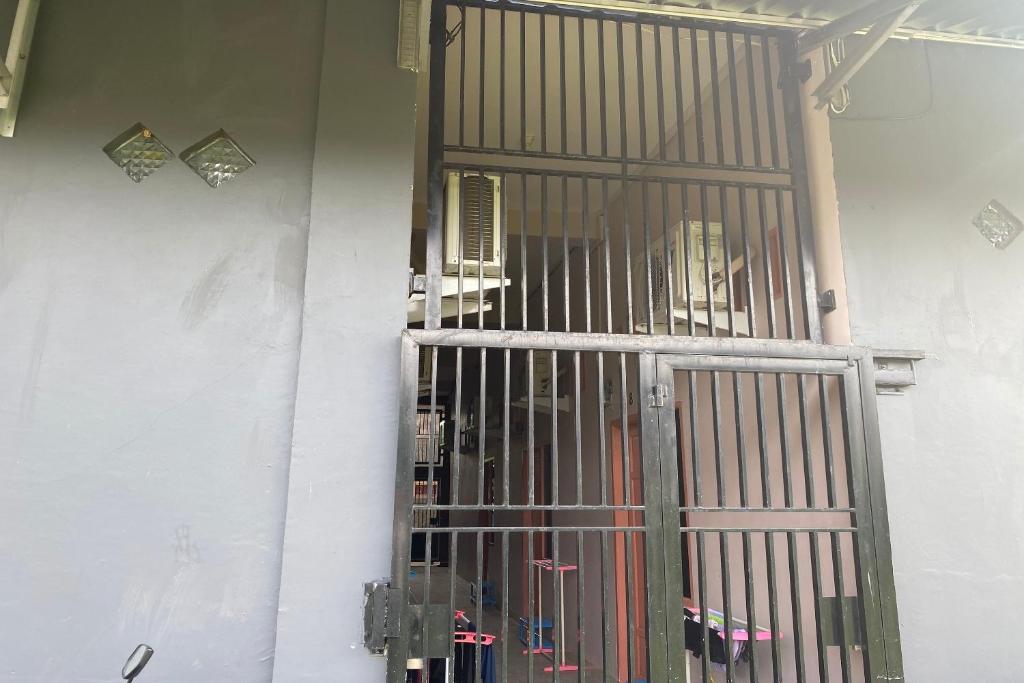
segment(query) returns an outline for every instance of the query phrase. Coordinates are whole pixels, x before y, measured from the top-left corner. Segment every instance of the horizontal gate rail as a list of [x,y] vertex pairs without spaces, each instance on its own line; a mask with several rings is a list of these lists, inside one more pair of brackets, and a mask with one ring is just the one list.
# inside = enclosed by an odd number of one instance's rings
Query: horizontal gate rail
[[[641,353],[694,355],[732,356],[751,359],[802,359],[826,361],[841,361],[848,365],[871,358],[871,350],[863,347],[827,345],[798,340],[691,337],[655,335],[633,335],[598,333],[576,333],[510,330],[492,330],[443,328],[431,330],[408,329],[402,333],[412,341],[425,346],[568,351],[581,351],[615,353]],[[790,371],[807,373],[812,371],[802,368]],[[823,372],[835,372],[834,366],[828,366]]]

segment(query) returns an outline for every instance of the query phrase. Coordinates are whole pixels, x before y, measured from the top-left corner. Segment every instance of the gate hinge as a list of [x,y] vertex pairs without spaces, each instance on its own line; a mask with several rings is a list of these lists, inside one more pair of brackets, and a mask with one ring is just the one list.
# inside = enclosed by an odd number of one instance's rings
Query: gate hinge
[[652,387],[652,393],[649,397],[650,407],[664,407],[668,396],[668,387],[664,384],[657,384]]
[[363,645],[372,652],[379,655],[385,652],[387,639],[398,636],[401,613],[401,598],[399,590],[392,588],[389,581],[382,579],[381,580],[364,583],[364,628]]

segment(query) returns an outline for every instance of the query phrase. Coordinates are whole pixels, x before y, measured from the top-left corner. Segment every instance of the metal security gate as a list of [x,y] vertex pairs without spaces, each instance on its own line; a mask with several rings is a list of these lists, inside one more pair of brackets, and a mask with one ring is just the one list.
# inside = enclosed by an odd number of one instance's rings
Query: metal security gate
[[[432,7],[424,223],[412,236],[416,318],[424,327],[405,333],[391,584],[370,590],[368,632],[374,649],[388,651],[388,681],[691,681],[837,682],[903,680],[869,357],[859,349],[822,346],[793,35],[766,29],[499,0],[435,0]],[[444,472],[414,456],[418,448],[444,453]],[[448,493],[444,501],[424,492],[422,482],[436,482]]]
[[[786,341],[714,340],[595,334],[441,330],[407,332],[403,344],[403,397],[391,595],[401,616],[388,641],[389,681],[404,681],[411,666],[428,680],[877,681],[902,679],[874,413],[870,356],[860,350]],[[426,404],[437,410],[448,391],[458,394],[453,405],[488,406],[507,418],[499,423],[482,411],[457,416],[453,446],[452,504],[440,506],[414,501],[416,417]],[[567,359],[566,414],[542,409],[561,390],[538,396],[526,385],[523,423],[506,417],[517,409],[516,370],[523,365],[528,376],[541,356]],[[533,495],[545,469],[514,453],[522,443],[529,454],[541,440],[550,440],[553,483],[544,496]],[[410,550],[418,541],[428,549],[439,542],[452,548],[448,567],[426,565],[410,574]],[[442,369],[450,356],[456,373],[448,379],[435,372],[425,398],[414,381],[425,356]],[[487,443],[497,444],[499,479],[492,499],[484,494]],[[610,442],[608,426],[629,424],[634,417],[637,445]],[[439,507],[450,516],[445,529],[415,523],[421,513]],[[587,368],[611,381],[586,392],[580,370]],[[516,463],[525,463],[523,477],[515,476]],[[488,636],[467,636],[467,627]],[[459,627],[460,615],[474,625]]]

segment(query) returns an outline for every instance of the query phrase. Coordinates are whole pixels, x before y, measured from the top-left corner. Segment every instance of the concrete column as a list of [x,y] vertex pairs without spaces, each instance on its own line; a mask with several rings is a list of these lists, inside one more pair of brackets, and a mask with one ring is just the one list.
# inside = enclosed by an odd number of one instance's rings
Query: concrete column
[[284,547],[274,678],[279,683],[306,681],[382,681],[384,660],[370,656],[362,647],[362,582],[387,575],[390,560],[399,367],[399,334],[405,326],[414,152],[415,75],[395,67],[399,0],[360,2],[328,0],[313,175],[308,260]]
[[828,109],[815,109],[816,100],[811,94],[825,77],[824,63],[819,52],[811,56],[813,75],[802,88],[802,107],[809,187],[814,228],[818,291],[835,290],[837,310],[822,315],[823,341],[832,344],[850,344],[851,338],[846,281],[844,269],[838,204]]

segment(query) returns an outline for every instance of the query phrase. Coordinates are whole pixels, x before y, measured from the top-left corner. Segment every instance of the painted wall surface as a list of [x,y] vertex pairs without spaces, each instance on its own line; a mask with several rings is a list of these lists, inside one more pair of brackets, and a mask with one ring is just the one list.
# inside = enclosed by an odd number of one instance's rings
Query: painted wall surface
[[[1023,63],[1018,51],[931,45],[891,43],[852,81],[853,109],[831,122],[854,341],[869,346],[924,349],[930,357],[919,365],[919,385],[902,397],[880,397],[879,406],[893,551],[907,679],[911,681],[1018,681],[1024,677],[1016,633],[996,626],[1024,611],[1024,358],[1024,278],[1024,238],[1002,251],[995,250],[972,226],[972,217],[994,197],[1019,215],[1024,215],[1024,148],[1020,122],[1024,107],[1018,84]],[[907,120],[862,120],[897,115]]]
[[[272,0],[51,2],[43,3],[16,138],[0,140],[0,594],[0,681],[115,681],[126,656],[140,640],[158,650],[144,677],[147,681],[269,681],[272,673],[306,251],[323,5]],[[138,186],[106,158],[101,147],[137,120],[146,124],[176,153],[222,126],[256,159],[255,169],[214,191],[177,159]]]
[[384,659],[370,656],[362,646],[362,583],[390,575],[393,503],[397,437],[400,334],[406,323],[413,170],[416,75],[395,67],[399,0],[360,3],[357,22],[351,0],[331,0],[327,6],[312,195],[308,262],[286,530],[274,681],[281,683],[304,681],[383,681]]

